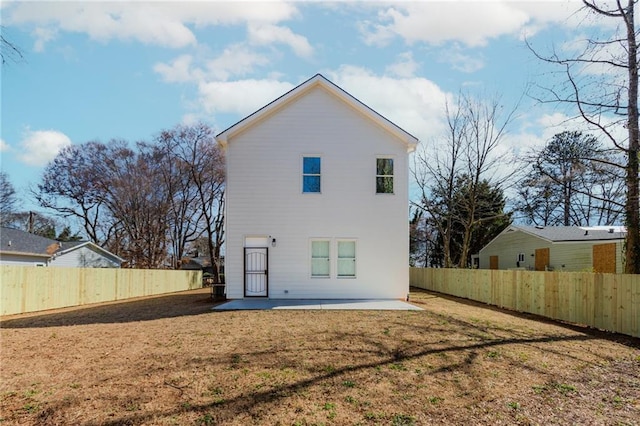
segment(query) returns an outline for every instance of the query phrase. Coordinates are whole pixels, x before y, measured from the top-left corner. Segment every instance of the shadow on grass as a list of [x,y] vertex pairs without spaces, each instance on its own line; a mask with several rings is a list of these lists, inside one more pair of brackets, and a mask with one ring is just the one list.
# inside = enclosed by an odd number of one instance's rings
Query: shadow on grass
[[145,424],[150,421],[162,418],[171,418],[178,415],[188,413],[196,413],[207,418],[207,422],[198,424],[223,424],[231,422],[239,415],[251,415],[257,422],[265,409],[267,404],[274,405],[291,396],[298,394],[304,394],[307,389],[322,382],[341,377],[348,378],[351,374],[365,370],[386,367],[390,368],[399,363],[430,355],[449,354],[468,351],[469,353],[463,363],[454,363],[429,373],[434,374],[470,368],[478,356],[477,351],[513,344],[535,344],[556,342],[587,341],[597,338],[587,335],[572,335],[570,336],[546,336],[533,338],[501,339],[465,345],[433,349],[425,349],[408,354],[392,351],[384,359],[373,362],[367,362],[323,371],[311,378],[299,380],[293,383],[276,386],[270,389],[246,393],[234,398],[219,400],[205,404],[184,404],[171,410],[158,410],[152,412],[128,415],[107,422],[87,423],[89,425],[105,425],[109,426]]
[[[640,348],[640,338],[635,337],[619,333],[606,331],[594,328],[584,325],[580,325],[548,318],[543,316],[530,313],[515,311],[476,301],[414,287],[411,287],[411,294],[419,293],[430,296],[429,299],[442,299],[462,304],[473,307],[480,308],[512,316],[517,318],[530,320],[561,327],[575,332],[588,334],[597,338],[609,340],[633,348]],[[426,304],[419,301],[412,300],[411,303],[424,308]]]
[[209,289],[194,290],[157,296],[110,302],[87,306],[66,308],[53,311],[30,313],[3,318],[0,322],[0,328],[39,328],[63,326],[120,323],[143,321],[150,321],[160,319],[199,315],[211,312],[211,308],[220,302],[212,300]]
[[[437,319],[427,324],[397,323],[398,327],[409,327],[421,331],[414,340],[399,340],[380,331],[385,336],[381,340],[373,333],[364,345],[378,357],[374,361],[361,358],[362,349],[347,356],[352,362],[342,367],[314,369],[311,376],[267,388],[250,387],[240,395],[225,399],[215,398],[204,403],[192,403],[183,398],[183,387],[163,383],[174,388],[179,394],[173,407],[134,413],[113,414],[111,419],[83,423],[89,425],[117,425],[158,424],[161,418],[175,422],[183,420],[176,416],[201,416],[202,421],[191,422],[187,424],[226,424],[234,422],[238,416],[251,416],[254,424],[266,423],[262,417],[267,411],[281,407],[288,397],[303,395],[314,387],[326,383],[333,386],[332,390],[338,392],[330,382],[349,380],[354,373],[363,373],[385,367],[390,370],[399,363],[411,361],[422,357],[459,354],[462,358],[454,356],[443,365],[427,374],[432,375],[454,371],[468,373],[484,352],[509,345],[536,346],[557,342],[586,342],[599,339],[616,340],[608,333],[547,321],[577,331],[570,335],[559,334],[532,335],[520,330],[510,333],[503,328],[488,324],[481,324],[428,310],[416,313],[408,312],[400,318],[431,317]],[[292,337],[285,335],[278,337],[281,349],[271,346],[261,351],[251,351],[251,344],[237,346],[239,352],[227,353],[225,358],[214,352],[211,358],[198,357],[190,360],[182,371],[201,371],[196,363],[214,363],[234,369],[234,360],[246,358],[250,364],[272,369],[275,357],[283,362],[296,363],[309,349],[298,345],[299,340],[314,341],[349,342],[349,333],[333,332],[322,336],[315,334]],[[109,322],[137,321],[209,313],[212,303],[207,293],[170,295],[141,301],[103,306],[109,314]],[[540,317],[516,313],[457,298],[446,298],[456,302],[538,321]],[[96,307],[76,310],[65,315],[77,313],[82,317],[94,317],[93,321],[82,320],[79,324],[98,322],[99,314]],[[40,420],[44,423],[58,411],[66,410],[63,401],[40,412]],[[62,320],[54,316],[47,321],[45,316],[34,317],[45,326],[63,325]],[[449,339],[452,330],[449,324],[469,339]],[[324,349],[313,350],[336,351],[337,345],[325,345]],[[381,330],[390,326],[393,330],[394,322],[380,323]],[[339,345],[341,352],[352,352],[352,347]],[[574,354],[556,352],[560,356],[572,358]],[[437,293],[428,293],[427,297],[444,298]],[[29,324],[24,326],[34,327],[32,318]],[[272,317],[282,318],[277,312]],[[353,334],[354,340],[360,334]]]

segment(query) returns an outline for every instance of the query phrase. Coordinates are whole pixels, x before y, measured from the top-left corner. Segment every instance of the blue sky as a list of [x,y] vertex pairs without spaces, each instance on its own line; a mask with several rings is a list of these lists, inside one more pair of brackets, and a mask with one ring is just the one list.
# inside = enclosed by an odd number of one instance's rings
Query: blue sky
[[[64,145],[123,137],[132,142],[151,138],[160,131],[185,122],[204,121],[220,131],[319,72],[432,147],[443,130],[444,101],[463,89],[486,96],[498,93],[507,107],[515,105],[530,84],[543,83],[549,74],[525,46],[524,37],[540,49],[570,49],[571,43],[584,38],[586,31],[598,30],[598,22],[585,20],[578,1],[525,1],[319,2],[54,2],[1,2],[3,34],[23,50],[25,60],[2,66],[0,165],[24,198],[28,187],[38,183],[44,166]],[[514,152],[539,145],[566,126],[564,113],[525,97],[502,149]]]

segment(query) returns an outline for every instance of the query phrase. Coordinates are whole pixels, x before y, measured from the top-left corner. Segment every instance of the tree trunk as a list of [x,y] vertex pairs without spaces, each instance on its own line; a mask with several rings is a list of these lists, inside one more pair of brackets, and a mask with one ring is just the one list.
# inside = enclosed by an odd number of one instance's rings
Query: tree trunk
[[640,208],[639,185],[639,158],[638,97],[638,76],[637,49],[634,18],[634,0],[629,0],[628,6],[626,10],[625,20],[627,32],[629,86],[628,95],[628,134],[629,138],[628,155],[628,161],[626,172],[627,199],[625,206],[627,232],[625,272],[632,274],[640,274]]

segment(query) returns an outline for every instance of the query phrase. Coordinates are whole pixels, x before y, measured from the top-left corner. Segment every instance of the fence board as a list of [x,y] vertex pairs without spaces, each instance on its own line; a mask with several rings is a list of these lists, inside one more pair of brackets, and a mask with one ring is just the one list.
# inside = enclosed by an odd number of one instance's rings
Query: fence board
[[4,266],[0,267],[0,315],[7,315],[119,300],[143,296],[148,296],[200,288],[202,284],[202,273],[198,271],[149,270],[98,268],[29,267],[21,266]]
[[619,293],[619,300],[620,306],[618,310],[619,322],[618,320],[619,326],[623,333],[627,334],[631,334],[632,331],[640,329],[640,286],[635,285],[630,275],[624,275],[619,277],[620,290]]
[[555,319],[640,337],[640,275],[611,274],[579,272],[545,272],[514,270],[484,270],[429,268],[410,268],[410,284],[416,287],[470,299],[512,310],[531,313]]

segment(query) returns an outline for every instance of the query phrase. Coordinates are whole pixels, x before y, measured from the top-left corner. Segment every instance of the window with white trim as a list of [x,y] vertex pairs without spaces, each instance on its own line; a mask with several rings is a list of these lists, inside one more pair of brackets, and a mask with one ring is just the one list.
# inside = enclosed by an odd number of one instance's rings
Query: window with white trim
[[524,262],[525,258],[525,254],[523,253],[519,253],[518,256],[518,260],[516,261],[520,262]]
[[337,240],[337,278],[356,278],[356,241],[352,240]]
[[330,240],[313,240],[311,243],[311,277],[326,278],[330,276]]
[[302,192],[305,193],[321,193],[321,158],[317,156],[303,157]]
[[391,158],[376,158],[376,193],[387,193],[391,194],[394,193],[394,160]]

